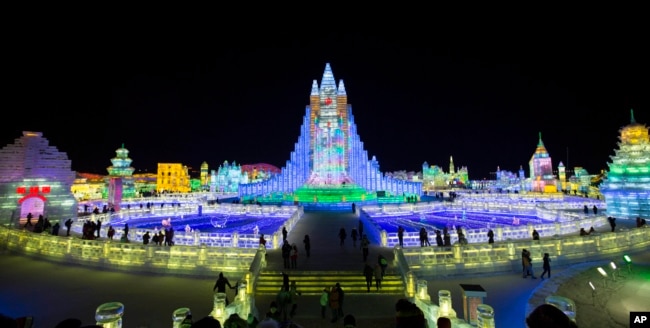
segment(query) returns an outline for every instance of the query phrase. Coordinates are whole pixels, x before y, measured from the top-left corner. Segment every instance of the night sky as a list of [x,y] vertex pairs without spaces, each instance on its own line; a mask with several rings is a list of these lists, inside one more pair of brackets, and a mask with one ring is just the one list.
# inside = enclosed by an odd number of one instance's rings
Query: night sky
[[116,149],[125,144],[137,172],[155,172],[158,162],[181,163],[197,170],[205,160],[213,170],[225,161],[243,164],[267,163],[283,168],[297,142],[313,79],[320,81],[326,63],[330,63],[337,82],[343,78],[361,140],[370,156],[377,156],[381,171],[420,171],[424,161],[448,171],[450,155],[457,167],[468,166],[470,180],[489,179],[497,168],[516,172],[521,165],[529,175],[528,162],[536,148],[539,132],[556,168],[561,160],[570,170],[579,165],[593,175],[606,167],[618,143],[619,129],[629,123],[632,108],[637,122],[650,125],[647,39],[626,32],[603,34],[596,30],[552,34],[540,33],[498,38],[486,34],[452,40],[425,33],[294,33],[260,32],[245,37],[226,32],[207,38],[168,38],[143,32],[99,37],[89,40],[45,33],[39,40],[12,40],[11,60],[6,61],[6,102],[0,132],[0,147],[12,143],[25,130],[42,132],[51,144],[67,154],[75,171],[105,174]]

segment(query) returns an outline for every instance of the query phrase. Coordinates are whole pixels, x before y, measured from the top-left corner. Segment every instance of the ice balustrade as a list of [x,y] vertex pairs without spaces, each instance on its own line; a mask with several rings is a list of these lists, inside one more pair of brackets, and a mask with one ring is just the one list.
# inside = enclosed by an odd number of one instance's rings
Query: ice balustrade
[[542,263],[543,253],[549,253],[555,266],[563,266],[583,262],[609,258],[621,255],[632,250],[641,250],[650,245],[650,228],[639,228],[611,233],[606,233],[583,236],[566,236],[537,240],[514,240],[502,243],[488,244],[470,244],[462,246],[458,244],[447,247],[424,247],[408,248],[394,247],[402,254],[396,257],[397,261],[401,259],[407,261],[407,267],[420,275],[449,275],[474,273],[511,272],[520,268],[520,256],[522,248],[531,251],[533,263]]
[[[92,214],[88,216],[79,218],[74,221],[71,230],[78,233],[82,231],[84,222],[88,220],[94,221],[101,220],[103,228],[114,224],[115,231],[114,240],[119,241],[123,234],[123,226],[131,218],[151,217],[155,218],[182,217],[183,215],[198,214],[199,206],[176,207],[165,210],[165,207],[157,209],[153,208],[149,209],[132,208],[113,213]],[[174,233],[174,245],[205,245],[211,247],[228,247],[257,248],[259,244],[259,235],[249,234],[240,234],[236,232],[220,233],[193,231],[187,232],[179,227]],[[202,214],[217,214],[271,216],[281,219],[286,217],[284,225],[289,232],[303,214],[303,208],[296,206],[263,206],[247,204],[238,204],[226,203],[209,205],[201,208]],[[142,243],[142,237],[146,231],[152,231],[152,229],[140,229],[132,227],[129,231],[128,240],[133,243]],[[280,248],[279,241],[283,231],[281,226],[270,237],[273,242],[267,244],[268,248]],[[106,239],[107,229],[102,229],[100,236]]]
[[[396,217],[438,211],[475,211],[513,214],[513,221],[517,214],[535,215],[548,223],[529,224],[521,226],[500,226],[492,229],[495,233],[495,241],[499,241],[511,239],[524,239],[531,238],[533,229],[537,230],[541,237],[574,233],[585,227],[586,231],[593,227],[598,227],[607,224],[606,217],[602,215],[585,214],[580,211],[566,212],[567,206],[572,210],[583,208],[584,204],[565,206],[555,204],[554,208],[548,208],[551,203],[516,203],[504,205],[500,203],[486,203],[458,201],[459,202],[435,202],[410,204],[370,205],[362,207],[361,212],[370,217]],[[487,242],[488,227],[479,229],[462,229],[469,243]],[[419,232],[405,232],[403,240],[405,246],[420,246]],[[397,232],[386,233],[386,244],[381,245],[391,247],[398,244]],[[452,244],[458,241],[457,233],[451,228],[449,232]],[[428,231],[429,238],[435,245],[435,231]],[[604,202],[597,203],[604,208]],[[378,225],[373,225],[379,229]]]

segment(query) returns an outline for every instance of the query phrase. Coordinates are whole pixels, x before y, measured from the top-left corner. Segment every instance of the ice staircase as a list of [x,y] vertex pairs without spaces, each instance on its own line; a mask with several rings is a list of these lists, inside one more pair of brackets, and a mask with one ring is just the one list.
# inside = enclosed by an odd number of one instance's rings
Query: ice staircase
[[[320,295],[324,288],[334,286],[339,283],[346,294],[368,294],[365,278],[360,271],[288,271],[289,275],[291,281],[295,280],[299,291],[304,295]],[[263,270],[258,277],[255,292],[256,295],[276,295],[280,290],[283,282],[282,271]],[[369,293],[392,295],[403,295],[405,291],[404,283],[401,276],[391,272],[387,271],[382,281],[380,291],[376,290],[374,277],[371,288]]]

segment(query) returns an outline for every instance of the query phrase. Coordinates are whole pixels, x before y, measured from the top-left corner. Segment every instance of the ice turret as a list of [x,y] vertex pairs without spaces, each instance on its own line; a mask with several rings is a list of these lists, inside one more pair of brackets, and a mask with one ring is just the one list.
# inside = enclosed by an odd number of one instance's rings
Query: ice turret
[[346,96],[347,95],[346,92],[343,80],[340,80],[339,82],[338,91],[338,95]]
[[318,96],[319,94],[319,89],[318,85],[317,80],[313,80],[311,91],[310,95],[313,96]]

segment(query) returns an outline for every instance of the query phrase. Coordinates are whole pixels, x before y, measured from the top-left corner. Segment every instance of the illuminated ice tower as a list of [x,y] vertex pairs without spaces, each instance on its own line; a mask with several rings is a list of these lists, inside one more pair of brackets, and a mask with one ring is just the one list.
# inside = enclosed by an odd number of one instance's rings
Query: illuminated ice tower
[[117,212],[123,198],[135,198],[135,185],[132,175],[135,169],[131,166],[132,160],[128,156],[129,151],[122,144],[121,148],[116,150],[116,157],[111,159],[112,166],[108,166],[107,170],[109,174],[108,179],[108,202]]
[[644,125],[635,122],[633,111],[631,109],[631,123],[621,129],[618,145],[619,149],[615,150],[615,155],[611,157],[612,162],[608,164],[609,170],[600,187],[600,191],[604,196],[607,207],[607,215],[618,218],[633,219],[637,217],[650,218],[650,145],[648,128]]
[[556,192],[557,190],[555,175],[553,175],[552,162],[551,158],[543,143],[540,131],[539,136],[539,141],[535,151],[529,162],[529,166],[531,174],[531,183],[532,191],[541,192]]
[[293,201],[306,202],[342,202],[369,201],[376,199],[377,191],[383,191],[391,195],[420,194],[422,190],[422,183],[399,180],[384,176],[379,170],[379,165],[376,158],[369,159],[358,134],[350,106],[347,102],[347,94],[342,79],[337,85],[330,66],[326,64],[320,85],[314,80],[311,88],[310,103],[303,118],[300,137],[290,158],[279,174],[264,182],[244,184],[239,185],[239,193],[241,197],[292,193]]

